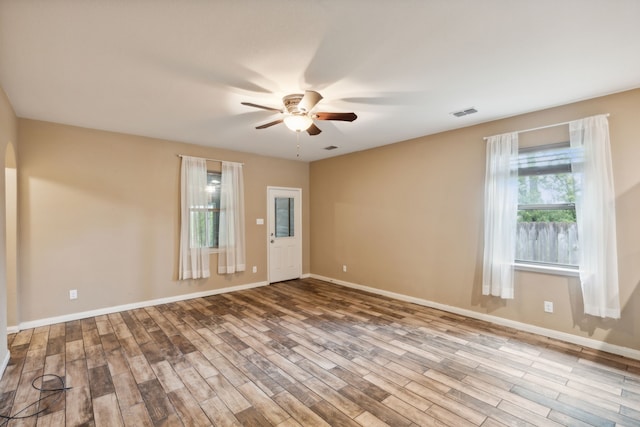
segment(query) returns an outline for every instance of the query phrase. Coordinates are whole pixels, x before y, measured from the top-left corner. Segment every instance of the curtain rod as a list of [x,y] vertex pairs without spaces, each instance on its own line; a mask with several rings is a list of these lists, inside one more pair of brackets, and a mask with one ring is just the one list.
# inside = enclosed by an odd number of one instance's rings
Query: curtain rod
[[[517,131],[514,132],[519,134],[523,133],[540,130],[553,127],[559,126],[566,125],[570,123],[575,120],[571,120],[573,121],[567,121],[553,124],[549,125],[541,126],[533,128]],[[490,136],[486,137],[483,137],[483,140],[486,140],[490,138]],[[607,112],[604,116],[608,117],[611,115]],[[497,135],[492,135],[495,136]]]
[[[231,161],[223,160],[208,158],[201,158],[207,161],[218,162],[222,163],[223,162],[229,162]],[[187,155],[180,154],[176,155],[181,158]],[[233,163],[238,163],[240,162],[230,162]],[[187,156],[190,157],[196,157],[194,156]],[[242,165],[244,165],[244,163],[240,163]]]

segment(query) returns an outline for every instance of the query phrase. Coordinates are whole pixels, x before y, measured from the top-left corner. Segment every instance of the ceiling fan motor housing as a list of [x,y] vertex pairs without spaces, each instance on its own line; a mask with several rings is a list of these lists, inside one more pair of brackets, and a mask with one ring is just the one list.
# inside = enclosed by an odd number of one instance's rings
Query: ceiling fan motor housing
[[291,94],[283,97],[283,103],[286,109],[289,114],[305,114],[308,112],[302,110],[298,108],[298,106],[304,95],[302,94]]

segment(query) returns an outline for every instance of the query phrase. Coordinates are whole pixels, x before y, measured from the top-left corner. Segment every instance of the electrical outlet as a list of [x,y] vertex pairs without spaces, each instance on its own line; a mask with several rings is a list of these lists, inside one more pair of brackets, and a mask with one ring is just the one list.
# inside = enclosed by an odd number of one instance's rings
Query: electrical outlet
[[255,273],[257,273],[257,266],[253,266],[252,268],[252,272]]
[[544,311],[548,313],[553,313],[554,309],[553,306],[553,302],[549,301],[544,301]]
[[342,271],[345,272],[347,272],[347,265],[343,265],[342,267]]
[[73,289],[69,291],[69,298],[70,300],[74,300],[78,298],[78,294],[76,289]]

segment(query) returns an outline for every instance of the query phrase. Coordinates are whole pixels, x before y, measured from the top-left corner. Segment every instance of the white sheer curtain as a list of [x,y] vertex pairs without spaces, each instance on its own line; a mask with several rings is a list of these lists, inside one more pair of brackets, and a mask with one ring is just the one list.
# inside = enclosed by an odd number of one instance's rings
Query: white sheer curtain
[[572,162],[572,171],[579,184],[576,194],[576,218],[579,242],[579,266],[585,313],[602,317],[620,318],[617,255],[615,199],[611,160],[608,121],[605,115],[601,115],[570,122],[570,146],[583,153]]
[[229,274],[245,270],[245,244],[243,171],[242,163],[222,162],[220,209],[220,218],[218,268],[218,274]]
[[487,150],[485,187],[484,226],[484,250],[482,295],[492,295],[507,299],[513,298],[514,267],[516,243],[516,230],[518,195],[518,133],[513,133],[493,136],[488,138]]
[[[207,196],[206,192],[207,178],[206,159],[183,156],[181,164],[181,218],[179,276],[179,280],[205,278],[210,277],[209,256],[209,250],[206,237],[208,224],[206,218]],[[201,215],[203,220],[198,220]]]

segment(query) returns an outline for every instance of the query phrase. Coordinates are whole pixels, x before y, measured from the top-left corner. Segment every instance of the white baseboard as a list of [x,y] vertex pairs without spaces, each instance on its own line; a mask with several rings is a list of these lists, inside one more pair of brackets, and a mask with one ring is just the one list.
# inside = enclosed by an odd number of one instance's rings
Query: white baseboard
[[19,327],[16,325],[14,326],[8,326],[7,329],[7,334],[11,334],[16,333],[20,331]]
[[196,298],[254,288],[268,285],[269,283],[265,281],[211,290],[157,299],[128,304],[81,312],[60,316],[52,317],[19,323],[19,326],[13,326],[7,329],[8,333],[15,333],[21,330],[76,320],[140,308],[156,305],[169,303]]
[[640,351],[633,349],[571,334],[528,324],[470,310],[409,296],[402,294],[391,292],[314,274],[311,274],[310,277],[343,286],[361,290],[388,297],[429,307],[480,320],[547,337],[594,349],[603,351],[622,356],[636,360],[640,360]]
[[5,358],[0,365],[0,380],[1,380],[5,370],[8,365],[8,363],[10,359],[10,351],[7,351],[6,357]]

